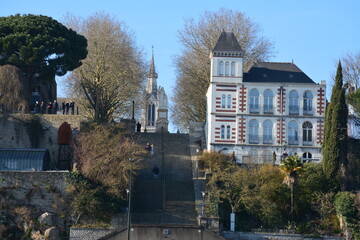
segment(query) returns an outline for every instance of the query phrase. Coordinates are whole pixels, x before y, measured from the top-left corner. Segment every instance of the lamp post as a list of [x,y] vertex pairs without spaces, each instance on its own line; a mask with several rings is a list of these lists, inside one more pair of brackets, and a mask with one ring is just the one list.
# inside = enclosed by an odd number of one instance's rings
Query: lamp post
[[196,149],[197,154],[196,161],[196,180],[198,180],[199,172],[198,166],[199,156],[199,149]]
[[132,181],[132,177],[131,166],[133,159],[131,158],[129,158],[130,163],[129,176],[129,189],[127,190],[128,204],[128,208],[127,231],[127,240],[130,240],[130,236],[131,218],[131,199]]
[[205,191],[201,191],[202,197],[203,202],[202,200],[202,206],[201,215],[204,216],[204,212],[205,198]]

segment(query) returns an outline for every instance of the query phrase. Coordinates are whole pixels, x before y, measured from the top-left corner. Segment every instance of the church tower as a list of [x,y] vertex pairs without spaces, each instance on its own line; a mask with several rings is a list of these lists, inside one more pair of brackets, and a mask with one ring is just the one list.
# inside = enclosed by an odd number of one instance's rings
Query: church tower
[[156,73],[154,59],[154,54],[152,54],[151,64],[150,65],[150,69],[147,75],[148,80],[147,85],[145,92],[145,96],[144,103],[142,110],[141,125],[141,132],[161,132],[162,128],[166,133],[168,130],[168,105],[167,96],[163,87],[157,87],[157,82],[158,74]]

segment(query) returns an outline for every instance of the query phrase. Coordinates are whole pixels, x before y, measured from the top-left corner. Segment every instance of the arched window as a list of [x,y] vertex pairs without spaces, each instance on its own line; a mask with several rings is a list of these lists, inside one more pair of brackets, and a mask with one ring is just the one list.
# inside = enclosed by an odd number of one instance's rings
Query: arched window
[[221,139],[225,139],[225,126],[223,125],[221,125]]
[[230,62],[225,62],[225,76],[229,76],[230,69],[228,68],[230,68],[229,63]]
[[155,104],[152,104],[152,111],[151,120],[152,126],[155,126]]
[[312,127],[313,127],[311,123],[307,121],[308,122],[304,122],[302,126],[303,130],[303,144],[306,145],[312,145]]
[[147,115],[148,125],[150,125],[151,117],[151,104],[149,104],[148,107]]
[[224,74],[224,62],[222,61],[220,61],[219,66],[219,76],[223,76]]
[[231,95],[228,95],[227,98],[227,108],[231,108]]
[[289,94],[289,114],[299,115],[299,96],[296,90],[291,90]]
[[224,108],[225,108],[226,104],[226,96],[227,95],[223,94],[221,100],[221,107]]
[[231,138],[231,129],[229,125],[227,127],[227,131],[226,138],[229,139]]
[[265,90],[264,95],[264,113],[273,113],[273,93],[270,89],[266,89],[268,90]]
[[152,103],[148,105],[147,118],[148,122],[147,120],[147,125],[150,126],[154,126],[155,124],[155,104]]
[[306,91],[303,96],[303,114],[310,115],[312,115],[313,114],[312,109],[312,102],[313,96],[311,92],[310,91]]
[[259,139],[258,132],[259,124],[257,120],[253,119],[251,121],[250,119],[249,126],[249,143],[259,143]]
[[298,143],[298,125],[296,121],[290,121],[288,125],[288,144],[291,145],[297,145]]
[[231,62],[231,76],[235,76],[235,62]]
[[248,154],[248,160],[247,158],[245,163],[252,164],[257,164],[259,160],[259,155],[257,150],[255,149],[251,149]]
[[273,153],[271,151],[267,150],[263,151],[261,155],[261,159],[263,164],[272,163],[273,161]]
[[259,111],[259,93],[257,89],[251,89],[250,92],[250,108],[249,108],[251,113],[258,113]]
[[312,154],[309,152],[304,152],[302,156],[303,163],[304,162],[310,162],[312,159]]
[[273,125],[271,121],[269,120],[265,120],[263,124],[263,143],[266,144],[271,144],[273,140],[272,137],[272,129]]

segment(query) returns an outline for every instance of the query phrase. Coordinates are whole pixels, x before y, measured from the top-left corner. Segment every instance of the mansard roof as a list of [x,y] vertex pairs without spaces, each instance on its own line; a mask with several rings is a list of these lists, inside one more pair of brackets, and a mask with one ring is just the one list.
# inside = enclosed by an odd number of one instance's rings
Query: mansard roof
[[158,76],[158,75],[155,70],[154,58],[154,54],[153,53],[151,63],[150,65],[150,69],[147,75],[147,78],[156,78],[157,80]]
[[243,55],[243,51],[240,46],[233,32],[222,32],[212,52],[214,56],[241,56]]
[[274,82],[295,83],[311,83],[315,84],[315,82],[310,78],[300,69],[293,63],[281,62],[258,62],[253,64],[253,65],[248,72],[244,73],[244,82]]

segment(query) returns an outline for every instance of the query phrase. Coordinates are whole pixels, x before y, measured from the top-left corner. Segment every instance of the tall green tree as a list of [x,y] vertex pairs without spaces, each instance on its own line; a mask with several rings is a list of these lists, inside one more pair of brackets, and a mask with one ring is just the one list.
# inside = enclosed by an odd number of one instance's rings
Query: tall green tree
[[54,79],[55,75],[61,76],[65,75],[68,71],[72,71],[81,65],[81,60],[85,59],[87,55],[87,40],[81,35],[63,25],[50,17],[30,14],[22,15],[18,14],[6,17],[0,17],[0,65],[4,65],[8,64],[18,67],[26,76],[28,83],[26,87],[31,94],[32,88],[32,81],[35,74],[42,81],[49,81]]
[[325,117],[325,125],[323,147],[323,160],[322,162],[325,176],[332,184],[335,189],[341,189],[345,190],[346,186],[347,149],[347,124],[348,110],[345,99],[345,89],[343,86],[343,79],[341,62],[339,61],[334,85],[332,91],[331,100],[326,110]]
[[[72,75],[68,78],[70,85],[70,94],[74,96],[78,99],[78,103],[84,110],[87,117],[97,122],[108,122],[116,118],[131,117],[132,105],[133,100],[140,104],[141,96],[142,84],[145,78],[145,65],[143,59],[143,52],[137,47],[134,34],[128,29],[125,23],[119,21],[105,13],[98,12],[84,19],[79,19],[71,16],[67,16],[67,24],[74,27],[88,39],[88,49],[89,53],[87,59],[83,61],[83,65],[74,71]],[[141,106],[141,104],[136,105]]]
[[174,61],[177,73],[173,99],[174,104],[172,108],[172,117],[176,125],[186,130],[190,121],[205,121],[206,115],[206,92],[209,85],[210,77],[210,63],[209,54],[213,49],[222,31],[234,32],[244,53],[244,67],[247,71],[254,61],[264,61],[273,56],[273,43],[269,40],[261,35],[261,27],[241,12],[223,8],[214,12],[205,12],[197,21],[192,18],[185,20],[183,29],[178,31],[179,39],[183,46],[183,49],[180,54],[175,56]]

